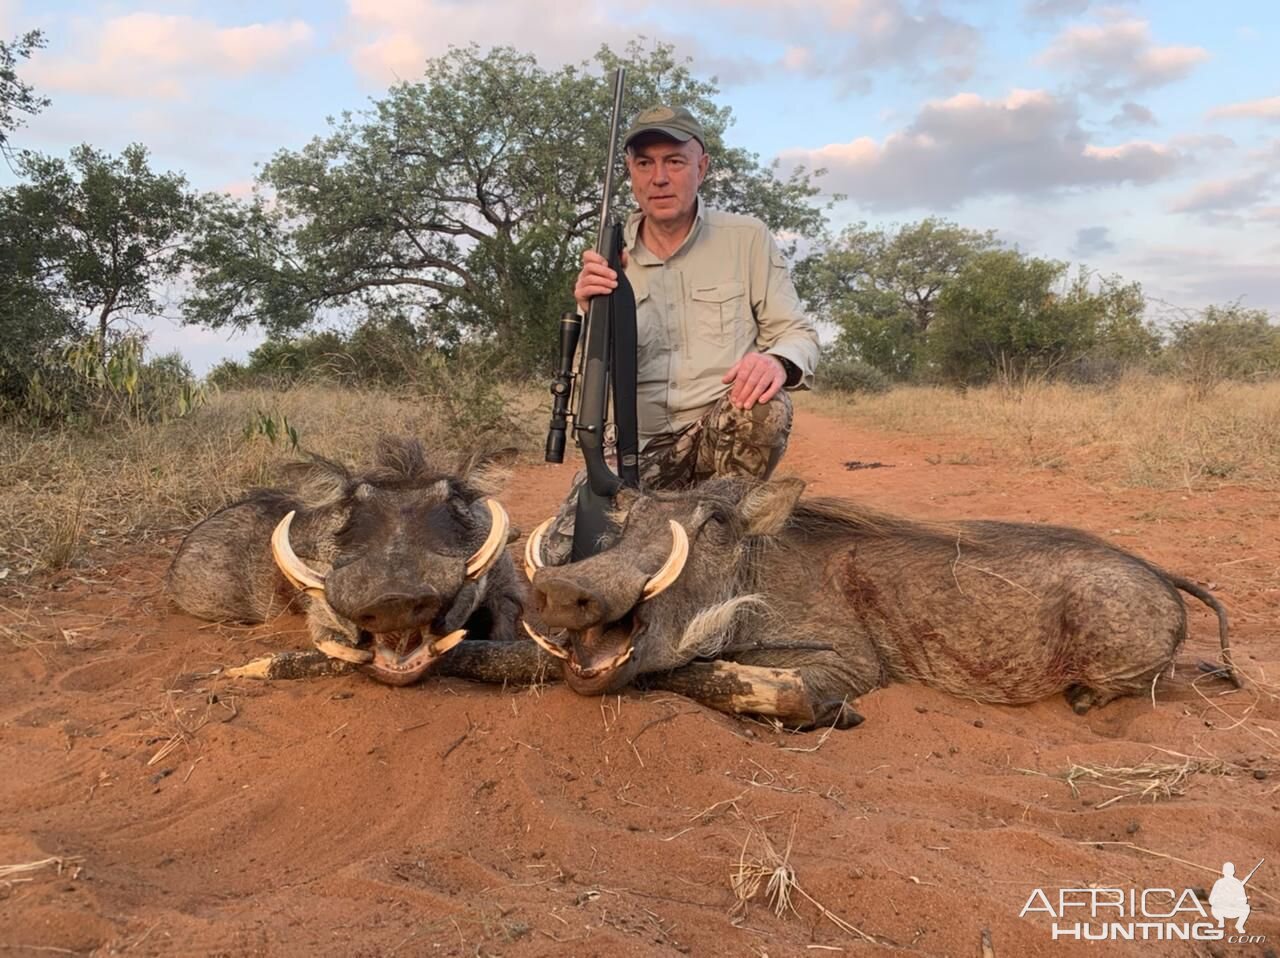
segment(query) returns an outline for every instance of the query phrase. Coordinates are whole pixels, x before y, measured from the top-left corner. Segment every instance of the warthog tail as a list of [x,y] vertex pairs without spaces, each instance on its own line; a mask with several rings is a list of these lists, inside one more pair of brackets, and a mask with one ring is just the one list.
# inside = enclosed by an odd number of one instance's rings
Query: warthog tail
[[1233,663],[1228,631],[1228,616],[1225,608],[1211,592],[1191,581],[1176,575],[1169,574],[1168,578],[1177,588],[1197,598],[1214,611],[1218,620],[1221,651],[1227,679],[1237,688],[1243,688],[1243,683]]

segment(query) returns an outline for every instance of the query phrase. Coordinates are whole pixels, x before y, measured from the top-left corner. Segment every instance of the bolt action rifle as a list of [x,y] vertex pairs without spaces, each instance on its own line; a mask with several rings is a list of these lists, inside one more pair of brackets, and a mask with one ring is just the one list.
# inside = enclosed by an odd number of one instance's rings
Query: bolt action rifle
[[[585,319],[567,312],[561,320],[559,370],[551,386],[553,408],[546,446],[546,462],[563,462],[569,418],[573,420],[573,433],[585,460],[587,479],[579,493],[576,509],[572,558],[575,562],[596,553],[611,529],[608,517],[614,495],[625,485],[638,489],[638,433],[636,409],[636,310],[634,293],[622,268],[623,224],[612,220],[610,210],[625,70],[619,66],[613,74],[613,103],[596,249],[618,276],[618,285],[610,294],[593,297]],[[616,448],[617,472],[608,465],[605,453],[609,444]],[[586,334],[576,374],[572,365],[581,335]],[[576,380],[577,408],[572,410]]]

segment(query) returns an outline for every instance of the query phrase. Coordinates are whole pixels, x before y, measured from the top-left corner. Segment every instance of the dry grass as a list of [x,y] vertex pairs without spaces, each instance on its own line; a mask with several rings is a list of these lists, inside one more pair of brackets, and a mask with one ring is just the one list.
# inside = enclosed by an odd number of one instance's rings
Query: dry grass
[[70,429],[33,434],[0,424],[0,576],[7,585],[34,571],[64,567],[128,542],[147,541],[181,530],[255,486],[269,485],[277,479],[281,465],[301,458],[284,435],[273,442],[254,428],[268,418],[281,424],[286,416],[299,435],[299,449],[354,464],[366,463],[379,434],[413,435],[446,454],[483,443],[532,450],[540,443],[546,415],[524,414],[535,404],[531,390],[513,390],[508,397],[508,420],[483,437],[474,429],[450,434],[447,419],[430,400],[407,395],[307,385],[283,391],[249,390],[221,394],[186,418],[161,424],[127,425],[94,433]]
[[801,406],[822,414],[851,419],[875,429],[968,440],[969,450],[939,459],[948,462],[992,462],[1053,469],[1069,469],[1090,480],[1156,488],[1202,488],[1227,482],[1273,488],[1280,486],[1280,382],[1225,385],[1206,398],[1197,398],[1180,383],[1134,374],[1110,387],[1076,387],[1060,383],[1032,382],[1017,390],[994,386],[965,392],[931,387],[901,387],[881,395],[846,397],[835,394],[802,396]]
[[1091,785],[1115,794],[1094,806],[1102,808],[1128,798],[1147,799],[1153,802],[1183,794],[1192,774],[1226,774],[1233,768],[1228,763],[1215,759],[1197,759],[1187,758],[1182,762],[1145,762],[1135,766],[1083,765],[1073,763],[1063,777],[1071,789],[1073,796],[1079,798],[1081,785]]
[[768,904],[777,918],[785,918],[788,913],[798,915],[795,905],[797,897],[809,902],[824,918],[846,933],[867,942],[875,943],[876,939],[832,912],[806,892],[800,884],[791,860],[797,822],[794,818],[786,848],[780,852],[760,826],[751,823],[738,858],[730,875],[730,884],[736,899],[730,913],[731,922],[737,927],[745,921],[749,904],[763,890]]

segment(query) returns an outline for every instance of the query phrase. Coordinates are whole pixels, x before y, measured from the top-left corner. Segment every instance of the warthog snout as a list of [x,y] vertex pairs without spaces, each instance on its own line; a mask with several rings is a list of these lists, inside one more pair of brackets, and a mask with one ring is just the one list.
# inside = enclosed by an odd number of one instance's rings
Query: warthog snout
[[604,622],[606,614],[604,600],[592,590],[575,581],[551,574],[544,573],[538,577],[537,595],[540,611],[546,619],[559,627],[577,630],[584,630]]
[[382,594],[355,612],[352,618],[360,627],[372,633],[383,633],[430,626],[440,612],[442,605],[442,598],[433,588],[424,587],[411,594],[392,592]]

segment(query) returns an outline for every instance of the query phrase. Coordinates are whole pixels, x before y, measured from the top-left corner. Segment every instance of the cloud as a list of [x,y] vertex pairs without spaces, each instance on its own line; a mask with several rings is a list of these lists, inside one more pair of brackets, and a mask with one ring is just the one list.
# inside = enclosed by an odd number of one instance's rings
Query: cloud
[[[970,76],[981,45],[976,29],[940,11],[930,0],[814,0],[800,9],[786,8],[768,0],[687,0],[681,11],[717,17],[717,32],[703,36],[670,30],[668,12],[655,4],[639,3],[622,20],[615,7],[596,0],[570,5],[538,5],[519,0],[347,0],[352,63],[360,74],[376,85],[420,76],[425,60],[445,54],[449,48],[483,36],[485,46],[509,45],[532,54],[543,64],[575,63],[603,43],[620,52],[631,39],[644,38],[671,43],[679,53],[694,58],[699,74],[715,73],[726,84],[788,73],[834,79],[843,89],[870,89],[872,75],[897,68],[915,79],[959,81]],[[764,57],[746,55],[736,38],[762,38],[777,49]]]
[[1265,170],[1246,175],[1224,179],[1204,181],[1174,201],[1170,207],[1171,212],[1186,213],[1206,213],[1245,209],[1266,198],[1272,177],[1271,173]]
[[1108,121],[1110,126],[1117,128],[1130,128],[1140,126],[1156,125],[1157,121],[1153,112],[1145,106],[1131,101],[1127,101],[1121,105],[1119,112]]
[[1090,0],[1032,0],[1024,5],[1024,13],[1029,17],[1035,19],[1056,19],[1062,17],[1080,15],[1090,6]]
[[[802,32],[821,52],[806,59],[800,70],[808,75],[834,77],[849,89],[870,89],[872,73],[894,68],[908,70],[930,83],[945,80],[955,84],[970,77],[981,48],[981,36],[974,27],[944,13],[933,4],[921,3],[913,7],[901,0],[820,0],[807,6],[809,17],[798,17],[788,9],[775,24],[773,29]],[[736,6],[743,0],[723,0],[727,5]]]
[[1063,31],[1038,58],[1042,64],[1060,69],[1074,76],[1079,87],[1093,96],[1103,99],[1112,99],[1131,92],[1163,86],[1188,76],[1195,66],[1209,58],[1209,52],[1200,47],[1182,46],[1156,46],[1151,40],[1148,22],[1112,14],[1101,24],[1072,27]]
[[519,0],[482,0],[460,4],[454,0],[348,0],[348,26],[352,38],[351,59],[357,71],[370,82],[381,86],[391,82],[420,78],[426,60],[446,54],[450,46],[461,46],[476,38],[483,38],[485,46],[509,46],[534,55],[543,65],[578,62],[604,42],[619,51],[640,34],[674,43],[687,54],[692,43],[653,24],[632,25],[620,22],[613,8],[592,0],[579,4],[534,4]]
[[1151,243],[1140,246],[1137,255],[1117,261],[1117,267],[1125,274],[1141,281],[1149,296],[1166,301],[1178,307],[1193,308],[1242,300],[1246,307],[1264,309],[1280,315],[1280,274],[1265,254],[1258,259],[1221,246],[1171,246]]
[[1246,118],[1280,120],[1280,96],[1267,98],[1224,105],[1211,109],[1208,114],[1208,119]]
[[312,27],[300,20],[222,27],[211,21],[187,16],[137,12],[98,22],[78,21],[75,30],[76,38],[69,53],[58,55],[42,52],[33,57],[29,75],[37,87],[54,92],[116,95],[143,98],[177,98],[185,96],[190,78],[202,74],[232,78],[288,66],[312,44]]
[[1109,237],[1109,228],[1104,226],[1093,226],[1077,230],[1076,240],[1071,249],[1073,255],[1085,257],[1113,251],[1117,248]]
[[1015,90],[1002,100],[988,100],[970,92],[926,104],[908,126],[878,142],[868,137],[808,150],[785,150],[780,157],[785,168],[795,163],[828,169],[823,188],[847,194],[866,209],[881,211],[922,208],[947,210],[970,198],[987,195],[1044,195],[1067,189],[1154,182],[1171,174],[1183,161],[1182,154],[1166,145],[1139,140],[1106,147],[1090,143],[1073,102],[1042,91]]

